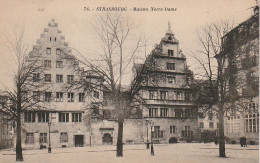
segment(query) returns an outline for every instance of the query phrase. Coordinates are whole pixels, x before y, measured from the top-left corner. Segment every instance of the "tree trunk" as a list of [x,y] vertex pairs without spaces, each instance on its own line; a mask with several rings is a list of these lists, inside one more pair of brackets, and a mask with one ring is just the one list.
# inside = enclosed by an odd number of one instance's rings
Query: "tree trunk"
[[16,143],[16,161],[23,161],[22,149],[21,140],[21,120],[20,113],[21,112],[17,113],[17,133],[16,138],[17,136]]
[[224,128],[224,117],[223,104],[220,104],[219,107],[219,157],[226,157],[225,150],[225,143]]
[[118,130],[117,145],[117,152],[116,156],[119,157],[123,157],[123,119],[120,118],[118,121]]
[[[21,113],[22,107],[21,92],[20,75],[18,75],[17,93],[17,115],[16,120],[17,124],[16,143],[16,161],[23,161],[22,149],[21,140]],[[19,72],[18,74],[20,74]]]

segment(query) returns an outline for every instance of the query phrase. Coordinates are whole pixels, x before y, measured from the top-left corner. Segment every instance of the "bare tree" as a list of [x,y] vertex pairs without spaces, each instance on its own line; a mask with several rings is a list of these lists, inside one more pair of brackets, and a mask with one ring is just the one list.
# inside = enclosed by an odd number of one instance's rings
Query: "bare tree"
[[198,36],[201,47],[199,51],[192,55],[200,66],[202,73],[197,74],[201,80],[196,82],[194,88],[197,96],[196,101],[198,106],[199,105],[204,113],[209,112],[214,112],[218,115],[219,123],[219,157],[226,157],[225,148],[224,121],[225,113],[230,113],[235,110],[243,113],[245,108],[251,100],[252,96],[245,98],[239,91],[245,87],[245,81],[236,72],[240,70],[237,66],[240,61],[241,63],[241,56],[245,54],[245,51],[242,49],[229,49],[233,52],[228,52],[224,51],[227,42],[223,40],[224,37],[233,27],[232,23],[228,21],[223,21],[218,24],[214,24],[207,25],[198,32]]
[[[221,41],[222,37],[231,29],[230,23],[226,22],[222,22],[220,25],[214,24],[209,25],[203,28],[199,34],[198,32],[199,42],[202,48],[198,52],[199,54],[193,56],[199,63],[202,68],[203,68],[204,72],[203,76],[205,80],[203,87],[200,87],[205,89],[204,94],[200,94],[198,101],[202,99],[201,96],[207,97],[211,97],[211,100],[199,101],[199,103],[207,101],[208,107],[205,108],[209,111],[213,108],[217,108],[217,111],[219,120],[219,157],[226,157],[225,150],[224,124],[224,106],[226,103],[226,96],[228,91],[227,86],[229,79],[224,75],[226,60],[227,62],[227,55],[220,55],[222,42]],[[197,55],[204,57],[202,59]],[[212,106],[217,105],[217,107]]]
[[[79,82],[79,87],[83,87],[85,91],[97,89],[100,89],[100,84],[102,84],[102,89],[109,90],[111,93],[112,102],[115,107],[115,115],[118,126],[117,146],[117,150],[116,157],[123,157],[123,123],[126,116],[129,103],[123,100],[127,98],[122,98],[125,94],[122,87],[122,79],[132,62],[133,57],[141,46],[141,36],[135,37],[133,32],[135,27],[131,26],[127,18],[121,13],[105,13],[107,14],[97,15],[96,26],[97,33],[101,41],[103,49],[101,53],[98,58],[93,61],[91,61],[85,57],[80,53],[79,54],[82,59],[80,61],[85,67],[88,71],[85,73],[89,73],[95,76],[98,76],[102,78],[102,82],[96,82],[99,84],[94,84],[90,82]],[[94,109],[97,107],[89,107]]]
[[44,85],[40,83],[45,77],[43,73],[45,69],[46,65],[43,61],[41,53],[43,50],[38,47],[34,47],[33,51],[28,54],[28,50],[25,45],[23,40],[24,36],[24,29],[19,34],[15,33],[15,39],[11,40],[6,37],[8,42],[7,48],[8,46],[9,51],[16,63],[17,70],[14,70],[13,78],[14,86],[9,88],[6,88],[5,93],[7,95],[8,101],[5,103],[1,103],[0,112],[8,117],[8,121],[13,121],[16,128],[16,161],[23,161],[22,148],[21,131],[22,127],[21,122],[21,117],[22,113],[29,111],[33,111],[46,108],[42,104],[45,99],[42,97],[45,92],[51,84]]

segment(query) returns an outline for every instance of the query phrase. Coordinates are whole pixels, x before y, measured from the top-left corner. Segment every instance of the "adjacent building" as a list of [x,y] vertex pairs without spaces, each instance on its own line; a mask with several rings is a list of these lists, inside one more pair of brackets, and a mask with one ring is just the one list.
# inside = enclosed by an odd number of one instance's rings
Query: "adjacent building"
[[249,18],[234,28],[229,32],[222,38],[223,46],[223,54],[227,55],[228,60],[226,66],[227,67],[226,71],[231,77],[229,81],[229,90],[234,97],[237,95],[244,97],[236,102],[236,108],[231,109],[226,115],[225,124],[225,136],[226,136],[233,141],[239,142],[239,139],[244,135],[247,139],[248,143],[253,144],[259,142],[259,78],[259,8],[257,5],[254,9],[254,14]]
[[48,28],[45,28],[39,39],[30,54],[33,57],[35,53],[41,56],[36,58],[43,64],[44,68],[42,72],[36,72],[32,74],[33,78],[33,82],[38,82],[40,85],[39,89],[33,90],[28,90],[28,92],[24,92],[25,95],[32,95],[34,101],[39,101],[39,105],[33,107],[27,110],[22,116],[22,146],[25,148],[38,148],[41,146],[48,146],[49,140],[49,126],[50,128],[51,146],[56,147],[79,146],[84,146],[89,144],[88,120],[85,111],[92,106],[92,103],[99,103],[103,97],[101,89],[89,91],[83,90],[86,88],[80,86],[80,81],[88,83],[98,79],[89,77],[80,67],[78,62],[72,54],[67,42],[65,42],[65,38],[61,33],[55,20],[48,23]]
[[198,138],[199,142],[212,142],[216,140],[218,136],[218,131],[219,125],[218,120],[218,116],[217,114],[213,112],[207,113],[199,112],[198,120],[199,130]]

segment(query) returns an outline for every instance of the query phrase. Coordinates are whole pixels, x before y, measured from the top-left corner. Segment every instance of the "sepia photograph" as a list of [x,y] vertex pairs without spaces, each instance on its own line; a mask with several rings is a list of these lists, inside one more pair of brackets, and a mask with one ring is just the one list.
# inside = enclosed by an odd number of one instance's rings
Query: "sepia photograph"
[[12,0],[0,0],[0,157],[0,163],[24,162],[33,163],[176,163],[259,163],[259,157],[259,0],[131,0],[26,0],[22,1]]

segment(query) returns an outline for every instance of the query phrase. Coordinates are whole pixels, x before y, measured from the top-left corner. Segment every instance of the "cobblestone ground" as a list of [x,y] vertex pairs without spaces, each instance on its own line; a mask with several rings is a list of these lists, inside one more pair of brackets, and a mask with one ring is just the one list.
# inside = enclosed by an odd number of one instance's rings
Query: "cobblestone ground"
[[[178,144],[160,145],[154,145],[155,155],[153,156],[150,155],[150,150],[146,149],[145,145],[124,145],[124,157],[118,158],[115,156],[116,152],[115,153],[116,146],[96,146],[88,147],[66,148],[52,149],[52,153],[50,154],[47,153],[47,149],[41,150],[27,150],[23,151],[24,161],[26,163],[39,163],[50,163],[54,162],[61,163],[84,163],[144,163],[196,163],[200,162],[211,163],[253,163],[259,163],[259,149],[257,145],[245,147],[241,147],[238,145],[226,145],[226,152],[227,158],[218,158],[218,148],[215,144],[183,143]],[[15,154],[14,150],[4,150],[0,152],[0,162],[3,163],[15,162]]]

